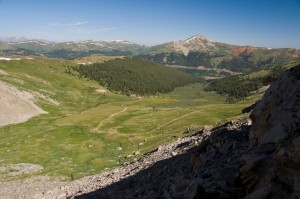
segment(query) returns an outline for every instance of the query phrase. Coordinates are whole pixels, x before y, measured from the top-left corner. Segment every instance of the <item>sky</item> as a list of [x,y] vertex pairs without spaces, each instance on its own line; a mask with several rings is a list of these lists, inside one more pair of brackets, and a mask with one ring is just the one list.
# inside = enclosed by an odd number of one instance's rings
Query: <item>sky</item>
[[58,42],[65,41],[94,40],[126,40],[147,45],[154,45],[176,40],[183,40],[195,35],[203,35],[213,40],[231,44],[276,48],[287,47],[300,49],[300,0],[0,0],[0,37],[25,37],[33,39],[45,39]]

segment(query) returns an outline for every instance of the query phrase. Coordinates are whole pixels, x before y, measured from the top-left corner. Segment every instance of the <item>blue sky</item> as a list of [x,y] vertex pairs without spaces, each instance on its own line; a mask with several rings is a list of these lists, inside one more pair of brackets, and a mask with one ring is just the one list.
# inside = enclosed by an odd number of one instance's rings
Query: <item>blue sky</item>
[[24,36],[29,38],[46,39],[54,41],[88,40],[111,40],[122,39],[148,45],[153,45],[175,40],[185,39],[197,34],[204,35],[214,40],[233,44],[272,47],[287,47],[300,48],[300,0],[0,0],[0,36],[5,37],[14,36],[19,37]]

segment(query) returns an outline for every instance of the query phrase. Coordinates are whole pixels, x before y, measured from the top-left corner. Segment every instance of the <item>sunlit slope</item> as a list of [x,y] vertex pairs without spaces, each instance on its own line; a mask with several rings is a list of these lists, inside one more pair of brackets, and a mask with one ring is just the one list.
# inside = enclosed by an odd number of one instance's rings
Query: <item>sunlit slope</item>
[[[15,86],[19,89],[32,93],[37,99],[38,106],[48,113],[35,117],[25,123],[0,127],[0,164],[20,163],[22,162],[38,164],[43,166],[42,174],[66,176],[68,178],[76,178],[102,171],[138,157],[143,153],[153,149],[159,145],[185,135],[186,128],[192,126],[196,128],[215,123],[240,114],[242,108],[254,102],[257,98],[248,99],[236,104],[226,104],[223,97],[213,92],[204,92],[202,84],[194,84],[176,88],[173,92],[139,99],[112,93],[100,86],[97,82],[66,74],[67,66],[73,66],[74,62],[54,59],[37,58],[30,60],[8,61],[0,61],[0,69],[9,75],[0,75],[0,80]],[[133,153],[137,154],[130,158]]]

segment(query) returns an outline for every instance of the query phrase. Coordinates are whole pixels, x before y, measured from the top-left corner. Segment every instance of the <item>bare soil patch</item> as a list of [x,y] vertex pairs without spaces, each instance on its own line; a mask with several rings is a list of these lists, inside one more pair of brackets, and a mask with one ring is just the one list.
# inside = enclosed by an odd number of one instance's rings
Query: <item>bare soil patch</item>
[[100,93],[104,93],[108,92],[104,89],[100,88],[95,90],[97,91],[96,92]]
[[5,71],[0,69],[0,75],[10,75]]
[[4,126],[10,124],[22,123],[37,115],[47,113],[37,106],[35,103],[33,95],[27,92],[23,91],[21,91],[12,86],[0,81],[0,126]]
[[0,166],[0,177],[8,177],[17,176],[21,175],[34,173],[43,169],[43,167],[42,166],[28,163],[18,163],[20,164],[15,164],[4,166]]
[[38,198],[40,197],[35,197],[36,193],[43,193],[61,186],[65,185],[67,183],[57,178],[45,176],[34,176],[34,177],[23,179],[11,181],[3,182],[0,181],[0,194],[1,198],[10,199],[27,199]]

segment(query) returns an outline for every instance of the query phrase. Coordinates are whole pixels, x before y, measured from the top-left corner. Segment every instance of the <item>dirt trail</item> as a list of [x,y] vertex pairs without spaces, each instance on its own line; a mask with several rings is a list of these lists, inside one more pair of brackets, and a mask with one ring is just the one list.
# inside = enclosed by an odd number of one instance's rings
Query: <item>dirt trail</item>
[[99,131],[99,130],[102,126],[110,121],[116,116],[126,111],[127,111],[128,107],[125,107],[124,109],[118,112],[114,113],[105,119],[100,122],[98,126],[94,129],[92,130],[96,132]]
[[22,123],[37,115],[47,113],[40,108],[35,104],[33,95],[27,92],[18,90],[12,86],[0,81],[0,126],[4,126],[10,124]]
[[179,117],[175,118],[174,119],[167,122],[158,126],[157,129],[158,129],[167,125],[181,119],[196,112],[199,112],[197,111],[194,111],[190,112]]

